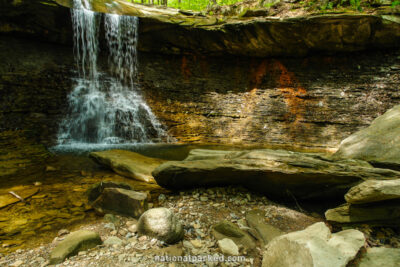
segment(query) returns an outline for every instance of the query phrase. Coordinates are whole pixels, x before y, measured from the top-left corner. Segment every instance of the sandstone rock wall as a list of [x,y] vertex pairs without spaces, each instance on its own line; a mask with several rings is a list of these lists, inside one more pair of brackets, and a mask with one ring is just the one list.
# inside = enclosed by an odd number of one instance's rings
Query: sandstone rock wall
[[389,52],[376,52],[370,51],[365,53],[330,56],[317,56],[300,59],[255,59],[231,57],[223,58],[214,58],[199,56],[167,56],[142,54],[140,58],[141,83],[148,102],[158,117],[167,124],[171,135],[183,142],[198,142],[254,144],[261,145],[294,146],[306,148],[336,148],[340,141],[358,129],[365,127],[376,117],[400,101],[398,86],[400,79],[400,53],[395,51]]
[[[398,87],[400,79],[400,53],[395,51],[379,52],[370,51],[360,54],[329,56],[318,56],[299,59],[257,59],[232,57],[176,56],[141,53],[139,60],[140,83],[147,102],[159,118],[168,128],[171,135],[181,142],[196,143],[221,143],[287,147],[326,149],[335,148],[341,140],[361,128],[366,126],[376,117],[400,102]],[[2,130],[27,129],[42,142],[48,145],[54,144],[58,124],[67,109],[67,96],[73,87],[74,67],[72,47],[47,44],[24,39],[0,37],[0,56],[4,59],[0,69],[0,107],[0,126]]]
[[[336,147],[342,139],[361,128],[366,126],[376,117],[400,102],[400,94],[398,90],[400,63],[400,53],[395,51],[379,52],[370,51],[362,54],[311,57],[300,59],[258,59],[229,57],[171,56],[141,53],[139,60],[140,83],[146,100],[155,113],[167,127],[171,135],[181,142],[196,143],[220,143],[288,147],[327,149]],[[73,48],[2,36],[0,40],[0,56],[3,60],[0,69],[0,130],[26,129],[48,146],[54,143],[59,123],[67,109],[67,95],[72,90],[74,73]]]

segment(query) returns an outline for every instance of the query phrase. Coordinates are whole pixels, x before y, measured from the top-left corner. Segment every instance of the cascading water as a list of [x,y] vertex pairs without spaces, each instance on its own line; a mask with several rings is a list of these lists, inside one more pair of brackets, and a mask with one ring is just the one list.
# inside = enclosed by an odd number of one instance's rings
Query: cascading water
[[136,83],[137,77],[137,54],[136,47],[138,39],[138,19],[134,17],[106,14],[104,18],[106,39],[109,50],[109,66],[111,75],[101,73],[98,69],[97,62],[99,49],[98,38],[100,15],[89,10],[90,5],[86,0],[83,4],[80,0],[74,0],[75,8],[71,10],[74,34],[74,51],[77,62],[79,76],[76,80],[76,86],[68,97],[69,105],[69,112],[67,116],[61,123],[58,138],[59,146],[76,146],[137,143],[149,143],[156,139],[165,141],[168,137],[162,126],[143,99]]

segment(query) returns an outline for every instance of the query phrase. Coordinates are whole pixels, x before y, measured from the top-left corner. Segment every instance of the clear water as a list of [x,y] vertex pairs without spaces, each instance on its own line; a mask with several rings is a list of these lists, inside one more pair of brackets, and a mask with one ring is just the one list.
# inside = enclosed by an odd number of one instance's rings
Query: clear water
[[110,145],[138,144],[171,141],[163,127],[144,100],[137,84],[137,61],[138,19],[134,17],[105,14],[104,25],[109,57],[108,64],[109,70],[105,73],[100,72],[98,67],[100,14],[91,11],[89,1],[74,0],[75,8],[71,10],[74,34],[74,53],[76,60],[79,77],[75,79],[75,86],[68,97],[69,107],[68,113],[61,123],[58,138],[57,150],[64,148],[69,149],[74,147],[78,149],[99,147],[100,148]]

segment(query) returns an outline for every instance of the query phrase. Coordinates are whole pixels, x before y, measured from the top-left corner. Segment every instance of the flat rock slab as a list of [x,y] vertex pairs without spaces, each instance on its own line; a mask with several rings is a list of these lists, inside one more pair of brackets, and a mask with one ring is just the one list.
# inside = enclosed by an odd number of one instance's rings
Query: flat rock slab
[[100,213],[104,214],[107,213],[114,213],[133,217],[138,219],[148,208],[147,197],[147,193],[138,192],[121,188],[105,188],[101,194],[92,204],[93,208]]
[[126,177],[145,182],[150,183],[154,183],[154,179],[151,173],[158,166],[167,161],[165,160],[148,157],[142,155],[134,152],[123,150],[109,150],[107,151],[94,152],[90,153],[90,157],[94,159],[99,163],[106,166],[110,167],[114,171],[119,174]]
[[0,209],[12,204],[22,201],[20,199],[8,192],[13,192],[24,199],[26,199],[34,195],[38,192],[39,192],[39,188],[38,187],[28,186],[15,186],[17,187],[10,188],[6,190],[1,192],[0,197]]
[[172,161],[164,163],[156,168],[152,173],[158,184],[166,188],[178,190],[188,188],[207,186],[242,185],[273,197],[280,198],[295,197],[301,199],[342,197],[350,188],[367,179],[374,179],[379,180],[400,178],[400,172],[390,170],[374,168],[366,162],[357,160],[333,160],[320,154],[303,153],[280,150],[261,149],[255,150],[222,152],[218,153],[216,151],[208,152],[211,158],[207,159],[208,150],[192,150],[187,159],[180,161]]
[[295,232],[280,236],[272,240],[266,247],[263,257],[262,267],[290,267],[294,266],[311,267],[344,267],[357,255],[358,251],[365,243],[365,237],[360,231],[351,229],[332,234],[329,229],[324,223],[320,222],[310,226],[302,231]]
[[390,267],[398,267],[400,263],[400,249],[398,248],[389,248],[379,247],[375,247],[373,248],[369,248],[366,253],[362,256],[360,261],[358,265],[356,266],[361,267],[375,267],[379,266]]
[[400,222],[400,201],[392,201],[388,202],[386,201],[380,203],[359,205],[345,204],[333,209],[330,209],[325,212],[325,216],[328,221],[340,223],[367,223],[377,225],[393,226],[397,226]]
[[53,249],[50,256],[50,264],[58,264],[64,261],[68,257],[75,255],[80,251],[86,250],[97,246],[103,243],[98,233],[90,231],[84,230],[80,230],[70,234]]
[[362,183],[356,186],[351,188],[345,196],[346,202],[353,204],[361,204],[381,201],[393,199],[400,199],[400,178],[395,180],[369,180]]
[[398,105],[389,110],[384,114],[373,121],[370,126],[355,133],[342,141],[338,150],[335,154],[336,157],[341,158],[351,158],[360,159],[373,162],[374,164],[393,168],[400,169],[400,105]]

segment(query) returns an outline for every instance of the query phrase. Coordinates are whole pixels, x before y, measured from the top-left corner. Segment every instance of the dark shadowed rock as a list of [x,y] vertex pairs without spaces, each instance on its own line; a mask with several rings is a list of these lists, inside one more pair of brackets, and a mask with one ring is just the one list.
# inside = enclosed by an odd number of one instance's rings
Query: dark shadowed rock
[[377,166],[382,166],[400,169],[400,105],[398,105],[389,110],[384,114],[373,121],[370,126],[355,133],[342,141],[340,145],[339,150],[335,153],[335,157],[340,158],[352,158],[366,160]]
[[[351,187],[367,179],[392,179],[400,177],[400,173],[392,170],[378,169],[373,168],[366,162],[354,160],[343,160],[335,161],[319,154],[302,153],[280,150],[261,149],[256,150],[233,152],[216,154],[216,151],[210,152],[210,160],[206,156],[206,150],[198,151],[193,149],[194,156],[189,155],[188,159],[183,161],[173,161],[165,163],[156,168],[152,173],[158,184],[169,189],[178,189],[203,186],[232,185],[242,185],[277,198],[295,197],[301,199],[342,197]],[[200,161],[195,159],[201,157]]]
[[87,192],[88,198],[89,201],[92,202],[96,200],[102,193],[106,188],[120,188],[130,190],[132,190],[132,187],[129,185],[125,183],[120,182],[108,181],[103,181],[93,185],[89,188]]
[[147,198],[147,194],[130,190],[119,188],[106,188],[102,193],[92,204],[93,208],[98,212],[103,214],[108,213],[113,213],[120,214],[137,218],[141,215],[148,209]]
[[[170,8],[160,8],[135,4],[120,0],[114,0],[112,5],[104,1],[94,1],[91,8],[95,11],[140,17],[142,30],[138,48],[143,51],[154,51],[173,54],[192,52],[211,55],[224,55],[228,54],[263,57],[270,56],[303,56],[313,51],[323,51],[329,53],[358,51],[373,47],[397,47],[400,39],[398,16],[391,14],[378,15],[356,14],[332,14],[303,16],[287,18],[267,17],[268,10],[249,11],[243,14],[247,16],[254,16],[265,15],[261,17],[242,18],[234,17],[220,19],[213,16],[195,15]],[[71,0],[55,0],[59,4],[70,7],[73,5]]]

